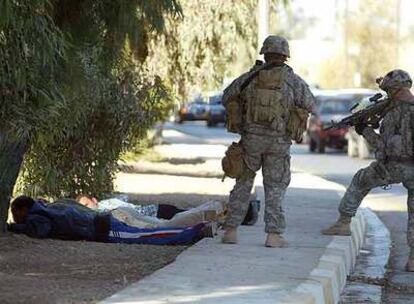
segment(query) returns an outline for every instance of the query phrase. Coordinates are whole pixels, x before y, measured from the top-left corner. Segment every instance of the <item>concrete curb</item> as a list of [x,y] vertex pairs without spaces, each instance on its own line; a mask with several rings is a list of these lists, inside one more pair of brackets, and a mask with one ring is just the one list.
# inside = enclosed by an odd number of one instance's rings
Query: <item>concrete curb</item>
[[[354,218],[351,225],[352,236],[334,236],[331,242],[320,250],[324,253],[316,260],[317,266],[309,272],[307,271],[304,277],[298,277],[299,282],[290,289],[278,291],[276,283],[269,282],[269,285],[262,286],[261,290],[269,290],[262,294],[259,303],[263,300],[267,303],[273,303],[296,304],[300,303],[319,304],[334,304],[339,303],[341,295],[347,281],[347,277],[354,268],[359,251],[363,245],[366,230],[373,217],[368,216],[373,213],[368,209],[361,209]],[[174,264],[184,268],[183,259],[203,257],[213,255],[214,246],[215,242],[210,239],[205,239],[189,249],[178,257],[175,263],[169,265],[161,270],[162,276],[155,273],[133,286],[129,287],[126,293],[116,294],[100,303],[144,303],[148,304],[169,303],[214,303],[213,296],[219,299],[217,291],[213,295],[209,289],[195,296],[184,289],[176,291],[174,287],[188,284],[191,278],[184,276],[177,276],[173,270]],[[245,289],[243,298],[232,299],[228,298],[220,299],[221,303],[249,303],[259,291]],[[170,283],[173,274],[174,276],[172,287],[160,285],[163,281],[156,280],[167,278]],[[133,298],[144,291],[148,291],[153,297],[149,297]],[[214,265],[206,265],[203,269],[207,274],[214,269]],[[256,193],[262,200],[264,192],[255,186]],[[238,288],[232,288],[230,292],[234,291],[241,292]],[[227,291],[220,291],[225,298]],[[231,252],[231,247],[226,247],[226,251]],[[168,297],[164,297],[167,292]],[[170,295],[175,299],[170,299]]]
[[[360,250],[364,242],[367,222],[373,218],[366,216],[367,212],[373,213],[367,208],[359,209],[351,224],[352,237],[344,236],[333,236],[333,240],[329,244],[324,253],[319,260],[318,266],[312,270],[309,277],[304,280],[300,285],[290,292],[288,296],[283,301],[278,303],[288,304],[293,303],[335,304],[339,302],[341,294],[347,282],[347,277],[353,269]],[[256,186],[255,191],[257,196],[264,198],[264,193],[260,193],[263,188]],[[342,191],[337,191],[342,195]]]
[[[347,282],[347,277],[353,269],[360,250],[364,243],[365,235],[368,222],[373,220],[372,217],[373,212],[370,209],[366,208],[360,208],[351,223],[351,237],[345,236],[333,236],[333,240],[329,244],[324,253],[319,260],[318,266],[311,271],[310,276],[305,279],[300,285],[290,292],[288,296],[283,301],[278,303],[288,304],[295,303],[334,304],[339,303],[342,292]],[[256,195],[264,199],[263,187],[257,186],[255,188]],[[339,192],[342,196],[345,189],[341,186],[344,190]],[[379,225],[378,220],[385,227],[378,218],[376,224]]]
[[314,304],[333,304],[339,302],[341,293],[346,284],[347,278],[354,266],[360,249],[363,244],[366,226],[366,219],[361,209],[354,218],[351,225],[352,237],[342,236],[334,236],[332,242],[328,245],[324,254],[320,257],[318,266],[310,273],[307,281],[299,285],[295,290],[295,292],[308,294],[312,299]]
[[[352,233],[352,237],[340,236],[334,236],[332,241],[327,247],[326,251],[320,258],[318,266],[312,271],[307,281],[299,285],[293,292],[309,294],[310,298],[300,303],[331,304],[339,303],[342,292],[347,282],[347,277],[353,271],[359,252],[363,246],[369,224],[375,228],[375,235],[379,237],[384,244],[381,248],[390,247],[390,239],[388,229],[372,210],[363,204],[352,221],[351,227]],[[383,259],[384,261],[384,268],[387,263],[390,251],[389,248]],[[297,302],[286,301],[286,303],[299,303]]]

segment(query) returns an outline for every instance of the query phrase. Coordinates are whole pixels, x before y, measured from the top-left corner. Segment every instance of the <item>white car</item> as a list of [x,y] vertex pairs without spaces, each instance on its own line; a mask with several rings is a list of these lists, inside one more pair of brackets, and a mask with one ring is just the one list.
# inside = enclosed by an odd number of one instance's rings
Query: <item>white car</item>
[[361,136],[357,134],[354,127],[350,127],[348,131],[346,138],[348,141],[348,146],[347,150],[348,156],[353,157],[357,157],[361,159],[365,159],[370,158],[371,154],[371,148],[367,141]]

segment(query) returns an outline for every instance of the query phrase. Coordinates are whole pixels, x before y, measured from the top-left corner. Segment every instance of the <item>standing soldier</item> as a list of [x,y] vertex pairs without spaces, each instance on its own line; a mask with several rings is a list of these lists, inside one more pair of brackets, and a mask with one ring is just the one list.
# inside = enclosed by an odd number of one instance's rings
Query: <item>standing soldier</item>
[[332,226],[321,232],[326,235],[351,235],[350,225],[351,219],[355,214],[363,199],[373,188],[401,182],[408,191],[408,225],[407,238],[411,251],[406,267],[408,271],[414,271],[414,97],[411,92],[412,80],[409,74],[402,70],[393,70],[384,77],[377,80],[379,87],[387,93],[389,100],[389,104],[385,111],[380,128],[380,135],[374,132],[374,128],[379,126],[369,126],[365,124],[355,125],[356,132],[364,137],[376,150],[376,160],[367,167],[358,171],[353,178],[351,183],[340,203],[339,209],[340,217]]
[[230,194],[227,219],[224,225],[225,232],[221,242],[226,243],[237,243],[237,228],[241,223],[248,209],[250,193],[253,186],[256,171],[262,168],[265,197],[265,230],[267,237],[265,244],[268,247],[281,247],[287,244],[282,237],[285,227],[285,220],[282,208],[282,202],[286,189],[290,182],[290,147],[292,138],[300,142],[309,112],[313,110],[314,98],[307,84],[285,63],[290,56],[289,45],[285,38],[278,36],[268,36],[265,40],[259,54],[264,54],[265,63],[258,61],[252,69],[238,78],[223,92],[223,103],[227,111],[227,119],[226,126],[229,131],[241,134],[241,141],[231,145],[227,151],[222,163],[225,174],[236,179],[236,184]]

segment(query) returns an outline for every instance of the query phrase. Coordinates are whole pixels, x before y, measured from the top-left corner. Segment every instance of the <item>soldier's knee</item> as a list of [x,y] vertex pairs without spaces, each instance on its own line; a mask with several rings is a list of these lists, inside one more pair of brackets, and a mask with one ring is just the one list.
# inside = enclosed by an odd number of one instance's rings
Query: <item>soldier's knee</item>
[[289,185],[291,178],[290,170],[279,170],[281,171],[277,171],[271,172],[267,174],[263,174],[263,181],[265,185],[274,187],[276,186],[285,187]]
[[352,180],[352,185],[357,187],[360,188],[369,188],[377,184],[379,179],[375,173],[368,167],[368,168],[361,169],[357,171]]
[[365,169],[361,169],[357,171],[353,178],[354,181],[359,182],[362,180],[365,172]]

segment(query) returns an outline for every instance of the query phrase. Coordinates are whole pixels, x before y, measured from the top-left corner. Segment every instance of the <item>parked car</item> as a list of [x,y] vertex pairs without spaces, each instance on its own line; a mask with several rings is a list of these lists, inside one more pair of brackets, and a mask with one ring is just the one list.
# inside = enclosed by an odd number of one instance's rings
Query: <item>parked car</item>
[[348,156],[353,157],[357,157],[361,159],[366,159],[370,157],[372,149],[366,140],[361,136],[357,134],[354,127],[350,127],[349,130],[348,134],[346,136],[348,143],[347,152]]
[[200,120],[202,121],[207,120],[208,115],[207,108],[207,104],[204,100],[198,99],[196,101],[185,103],[180,107],[178,111],[175,119],[177,123],[182,123],[185,121],[195,121]]
[[309,148],[311,152],[316,151],[320,153],[324,153],[326,147],[340,149],[344,149],[348,144],[346,135],[348,132],[348,128],[325,130],[324,129],[332,124],[332,121],[338,121],[351,114],[350,110],[353,105],[359,102],[365,97],[374,95],[376,91],[365,89],[343,89],[345,90],[325,91],[319,91],[315,96],[317,100],[317,110],[310,118],[308,124]]
[[208,114],[207,115],[207,126],[210,127],[216,126],[219,123],[224,123],[226,119],[226,112],[224,107],[222,103],[222,93],[215,95],[209,97],[209,102],[207,110]]

